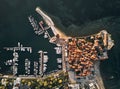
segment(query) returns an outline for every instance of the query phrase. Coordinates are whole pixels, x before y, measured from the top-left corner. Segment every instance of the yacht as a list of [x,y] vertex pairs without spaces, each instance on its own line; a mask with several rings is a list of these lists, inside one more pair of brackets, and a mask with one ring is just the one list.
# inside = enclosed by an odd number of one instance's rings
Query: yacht
[[46,32],[45,31],[44,38],[48,38],[48,36]]
[[43,62],[46,63],[48,62],[48,56],[46,55],[44,55],[44,59]]
[[57,63],[62,63],[62,58],[57,58]]
[[56,54],[61,54],[62,53],[62,49],[59,45],[58,47],[53,48],[56,50]]
[[48,68],[44,66],[43,68],[43,72],[46,72],[47,69]]

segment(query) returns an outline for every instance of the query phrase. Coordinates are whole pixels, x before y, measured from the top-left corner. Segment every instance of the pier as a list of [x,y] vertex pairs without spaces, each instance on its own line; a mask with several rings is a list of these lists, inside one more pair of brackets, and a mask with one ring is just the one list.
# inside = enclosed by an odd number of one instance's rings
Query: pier
[[44,54],[48,53],[47,52],[43,52],[41,49],[40,51],[38,51],[40,57],[39,58],[39,65],[40,63],[39,70],[39,75],[43,76],[44,75],[44,71],[45,73],[47,69],[47,64],[46,64],[48,61],[48,56]]
[[[18,64],[19,66],[18,62],[19,60],[18,61],[19,56],[18,52],[20,51],[23,52],[28,51],[26,52],[32,53],[32,47],[25,47],[19,42],[18,41],[18,46],[16,47],[6,47],[2,48],[5,49],[7,51],[13,51],[13,59],[12,60],[8,60],[4,63],[7,65],[8,65],[12,66],[13,76],[16,76],[18,73]],[[26,73],[25,71],[26,74],[30,74],[30,68],[29,70],[30,66],[30,61],[27,59],[25,59],[25,69]]]
[[27,51],[31,53],[32,53],[32,47],[25,47],[19,42],[18,41],[18,46],[16,47],[5,47],[2,49],[4,49],[8,51]]
[[28,17],[30,24],[31,22],[31,26],[32,24],[33,29],[37,35],[40,35],[44,33],[44,30],[40,28],[36,20],[31,16]]
[[48,26],[51,27],[52,31],[53,31],[54,35],[57,35],[56,28],[54,27],[54,23],[49,16],[44,13],[38,6],[36,9],[36,11],[39,15],[40,14]]

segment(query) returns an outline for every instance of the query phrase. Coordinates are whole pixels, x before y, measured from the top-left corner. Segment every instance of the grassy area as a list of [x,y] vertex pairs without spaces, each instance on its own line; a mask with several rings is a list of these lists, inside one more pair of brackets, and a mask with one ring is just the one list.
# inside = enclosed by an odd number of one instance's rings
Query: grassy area
[[40,78],[36,79],[22,79],[21,82],[22,85],[27,85],[32,88],[37,89],[49,89],[53,88],[62,87],[66,84],[67,84],[68,80],[68,74],[66,73],[61,73],[57,75],[50,75],[46,77],[43,79]]
[[[68,81],[68,74],[63,72],[59,72],[58,74],[56,73],[57,74],[52,74],[47,76],[43,78],[29,79],[21,79],[21,82],[20,87],[29,87],[33,89],[49,89],[53,88],[51,89],[62,87],[64,89],[63,87],[66,85],[67,85]],[[6,86],[1,83],[0,84],[0,89],[7,89],[8,85],[10,88],[10,85],[13,86],[14,82],[15,79],[6,78],[5,81],[6,79]]]

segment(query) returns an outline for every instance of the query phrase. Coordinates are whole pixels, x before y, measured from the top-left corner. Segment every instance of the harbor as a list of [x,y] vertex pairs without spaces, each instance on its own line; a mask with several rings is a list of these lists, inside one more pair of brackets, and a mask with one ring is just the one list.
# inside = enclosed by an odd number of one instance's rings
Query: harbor
[[[107,31],[103,30],[96,34],[89,36],[77,38],[73,37],[68,37],[67,39],[63,38],[60,37],[60,33],[56,33],[57,31],[57,30],[54,25],[53,21],[47,15],[43,13],[41,9],[37,7],[36,10],[43,18],[46,23],[52,30],[54,34],[54,36],[49,39],[50,41],[48,42],[53,43],[54,43],[57,45],[58,45],[62,46],[62,60],[58,59],[57,60],[58,63],[61,63],[62,61],[62,69],[64,72],[68,72],[69,76],[69,81],[70,79],[69,86],[70,87],[72,86],[73,89],[76,87],[76,89],[79,89],[79,87],[84,89],[84,88],[88,87],[91,89],[103,89],[104,87],[103,83],[101,83],[102,81],[101,76],[98,67],[97,69],[95,65],[96,63],[92,61],[96,61],[108,59],[107,52],[107,50],[110,50],[114,45],[114,43],[110,36],[111,35],[108,35]],[[57,55],[58,54],[61,53],[59,50],[61,49],[58,47],[56,49],[55,47]],[[100,83],[98,79],[100,79],[101,82]],[[76,85],[73,85],[73,83],[76,83]]]
[[[10,53],[12,59],[9,59],[5,60],[4,64],[3,65],[4,67],[8,67],[6,68],[10,71],[9,75],[18,76],[42,76],[47,73],[49,73],[52,69],[52,71],[54,70],[61,69],[61,63],[58,68],[57,62],[57,58],[60,57],[61,57],[62,53],[61,52],[61,47],[60,49],[56,51],[56,49],[54,49],[54,48],[58,48],[56,47],[57,46],[53,47],[53,52],[55,55],[56,53],[56,59],[55,56],[53,56],[51,57],[51,52],[50,54],[48,49],[48,51],[39,50],[38,52],[39,53],[35,52],[37,54],[36,58],[37,59],[32,60],[29,56],[28,58],[27,55],[32,55],[34,51],[33,52],[33,48],[31,47],[27,47],[23,46],[23,43],[22,45],[19,41],[18,43],[18,47],[3,47],[3,49],[5,52]],[[48,63],[49,61],[52,62],[54,60],[56,61],[54,61],[56,66],[55,68],[54,66],[53,70]],[[20,59],[22,58],[21,57],[23,58],[22,55],[23,57],[24,55],[24,59]],[[1,65],[1,71],[3,70]],[[59,55],[58,53],[57,51],[59,51]],[[54,57],[54,59],[53,59],[52,57]],[[5,72],[4,70],[3,74]]]
[[[54,25],[54,24],[50,17],[45,14],[41,9],[37,7],[36,10],[36,12],[42,16],[43,20],[42,22],[41,19],[38,23],[32,16],[28,17],[29,21],[33,28],[33,30],[39,37],[42,36],[43,36],[43,38],[48,40],[49,44],[51,44],[55,54],[52,53],[52,51],[45,51],[40,49],[38,52],[38,54],[39,58],[33,60],[29,58],[25,58],[25,63],[24,61],[25,66],[24,67],[25,73],[19,75],[18,70],[20,71],[19,67],[18,69],[19,63],[17,64],[19,56],[17,52],[21,51],[24,52],[26,51],[30,53],[31,55],[32,51],[32,48],[30,47],[23,47],[23,45],[18,42],[18,47],[5,47],[3,48],[7,51],[13,51],[13,65],[11,62],[11,60],[6,61],[5,65],[10,65],[12,64],[12,68],[13,76],[27,77],[39,77],[44,78],[46,74],[51,72],[50,70],[49,72],[46,70],[52,69],[52,71],[59,70],[63,71],[64,73],[68,73],[69,82],[67,82],[69,88],[73,88],[77,87],[77,89],[81,88],[85,89],[84,88],[88,87],[92,89],[103,89],[104,85],[101,85],[103,84],[99,82],[99,79],[102,83],[102,81],[98,66],[95,66],[97,60],[98,61],[108,59],[107,50],[110,50],[114,44],[114,43],[110,36],[105,29],[96,34],[90,36],[82,37],[70,37],[64,38],[65,36],[62,37],[63,33],[60,33]],[[54,61],[50,56],[51,54],[56,56],[56,58],[54,58]],[[55,66],[51,66],[54,64],[56,64]],[[49,48],[46,50],[50,50]],[[62,81],[61,79],[60,83]]]

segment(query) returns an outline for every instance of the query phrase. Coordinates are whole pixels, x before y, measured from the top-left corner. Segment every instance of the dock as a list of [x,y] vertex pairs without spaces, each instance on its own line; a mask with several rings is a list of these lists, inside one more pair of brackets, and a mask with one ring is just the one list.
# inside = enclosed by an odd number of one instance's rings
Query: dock
[[24,51],[22,52],[27,51],[31,53],[32,53],[32,47],[25,47],[19,42],[18,41],[18,46],[16,47],[4,47],[3,49],[7,50],[8,51]]
[[39,75],[43,76],[44,75],[44,71],[45,73],[47,69],[47,64],[46,64],[48,61],[48,56],[45,54],[48,52],[44,52],[41,50],[39,51],[38,52],[40,57],[39,58],[39,65],[40,63],[39,70]]
[[33,16],[32,18],[31,14],[28,18],[30,23],[31,23],[32,26],[35,33],[39,35],[40,35],[44,33],[44,30],[40,28],[37,22],[34,18]]
[[54,35],[57,35],[57,33],[54,26],[54,23],[51,18],[47,15],[38,7],[37,6],[36,11],[39,15],[40,14],[48,26],[51,27],[52,31],[53,31]]

